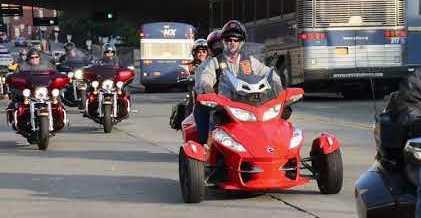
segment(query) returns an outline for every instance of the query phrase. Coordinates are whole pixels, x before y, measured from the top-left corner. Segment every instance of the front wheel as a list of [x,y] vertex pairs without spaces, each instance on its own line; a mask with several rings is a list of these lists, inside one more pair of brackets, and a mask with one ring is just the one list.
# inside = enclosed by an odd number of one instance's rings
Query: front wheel
[[317,174],[317,181],[319,189],[322,194],[336,194],[340,192],[342,188],[343,182],[343,163],[340,149],[339,149],[329,154],[324,154],[320,151],[312,155],[312,166]]
[[38,146],[39,150],[45,150],[48,148],[49,140],[49,121],[48,116],[42,116],[40,118],[39,116],[39,121],[38,140]]
[[103,122],[104,132],[107,133],[111,133],[113,126],[111,114],[112,114],[112,105],[108,104],[106,105],[104,105],[104,111]]
[[205,182],[205,174],[204,163],[190,158],[185,155],[183,148],[180,148],[179,157],[179,178],[181,189],[183,199],[185,203],[199,203],[204,199],[206,191]]

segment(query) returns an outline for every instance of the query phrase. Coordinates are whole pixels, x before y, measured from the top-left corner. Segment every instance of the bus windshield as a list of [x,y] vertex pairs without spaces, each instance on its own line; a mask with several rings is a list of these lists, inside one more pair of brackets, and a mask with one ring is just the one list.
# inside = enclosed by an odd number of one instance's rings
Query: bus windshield
[[142,59],[192,59],[190,52],[192,48],[192,40],[173,39],[175,40],[165,39],[146,39],[141,41],[141,55]]

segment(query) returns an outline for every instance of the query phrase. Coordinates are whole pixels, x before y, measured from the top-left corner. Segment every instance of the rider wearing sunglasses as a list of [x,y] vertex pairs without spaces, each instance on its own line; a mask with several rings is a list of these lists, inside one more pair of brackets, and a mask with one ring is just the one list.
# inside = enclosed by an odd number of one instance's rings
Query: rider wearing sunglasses
[[102,59],[99,60],[100,64],[108,65],[119,66],[119,60],[116,54],[116,48],[113,44],[109,43],[105,43],[103,46],[103,55]]
[[40,51],[35,48],[31,48],[28,52],[25,61],[20,68],[20,71],[40,71],[55,70],[55,66],[54,66],[47,61],[45,61],[42,59],[42,55]]
[[[224,87],[228,87],[223,83],[228,79],[223,79],[224,75],[222,70],[228,70],[238,77],[239,75],[246,76],[255,74],[258,75],[265,75],[272,70],[250,55],[245,55],[244,48],[247,36],[246,28],[239,21],[231,20],[224,25],[221,31],[221,36],[223,43],[223,52],[215,57],[209,59],[201,65],[199,67],[196,73],[195,89],[198,94],[215,92],[230,97],[229,90],[225,90]],[[207,141],[209,130],[209,109],[202,105],[196,104],[194,111],[194,115],[199,134],[199,143],[203,144],[207,143]],[[279,76],[274,72],[272,79],[275,85],[274,89],[278,92],[283,88]]]

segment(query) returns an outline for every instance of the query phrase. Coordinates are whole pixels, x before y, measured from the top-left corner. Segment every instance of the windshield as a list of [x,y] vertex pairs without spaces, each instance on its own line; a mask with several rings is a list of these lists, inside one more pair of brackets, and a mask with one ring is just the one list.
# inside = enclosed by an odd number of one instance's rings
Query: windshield
[[193,40],[181,40],[173,39],[175,40],[155,39],[141,40],[141,59],[192,59],[191,55],[191,51],[193,44]]
[[277,84],[274,84],[272,78],[273,70],[272,70],[265,74],[261,75],[251,74],[253,75],[248,75],[240,74],[236,76],[231,72],[227,70],[222,74],[226,76],[221,77],[219,88],[219,94],[223,95],[229,98],[234,101],[240,102],[253,105],[258,105],[263,104],[277,97],[280,90]]

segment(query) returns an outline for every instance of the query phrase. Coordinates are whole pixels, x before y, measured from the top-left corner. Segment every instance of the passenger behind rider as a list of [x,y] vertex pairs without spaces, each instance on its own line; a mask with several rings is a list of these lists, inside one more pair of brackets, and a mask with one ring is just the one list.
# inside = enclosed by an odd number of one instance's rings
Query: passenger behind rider
[[215,57],[223,52],[223,43],[221,37],[221,30],[216,30],[212,32],[207,36],[207,44],[209,49],[208,49],[210,54],[209,55],[213,57]]
[[[238,21],[233,20],[227,22],[221,30],[221,37],[223,41],[224,48],[223,52],[215,57],[209,59],[198,67],[196,78],[195,89],[198,94],[218,92],[216,93],[227,96],[230,90],[226,90],[226,86],[223,71],[228,70],[232,72],[235,76],[241,75],[246,76],[255,74],[260,75],[264,75],[270,72],[272,70],[250,55],[244,55],[244,47],[247,37],[245,26]],[[204,105],[196,104],[194,111],[194,115],[199,134],[199,143],[206,144],[209,132],[209,110]],[[273,81],[278,93],[282,88],[281,80],[277,74],[273,73]]]
[[206,60],[207,60],[208,56],[208,50],[207,41],[204,39],[197,39],[194,43],[192,50],[193,61],[189,64],[189,72],[192,74],[194,74],[198,66]]

